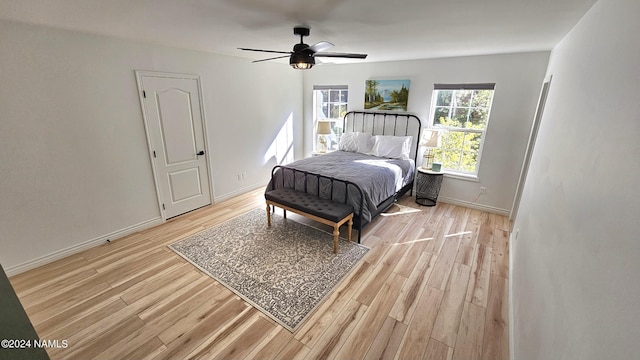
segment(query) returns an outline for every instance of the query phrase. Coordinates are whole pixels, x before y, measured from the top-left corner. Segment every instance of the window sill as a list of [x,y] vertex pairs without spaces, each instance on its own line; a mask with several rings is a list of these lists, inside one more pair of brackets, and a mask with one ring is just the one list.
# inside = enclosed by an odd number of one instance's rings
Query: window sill
[[480,182],[480,180],[477,175],[448,172],[445,171],[444,176],[450,178],[474,182]]

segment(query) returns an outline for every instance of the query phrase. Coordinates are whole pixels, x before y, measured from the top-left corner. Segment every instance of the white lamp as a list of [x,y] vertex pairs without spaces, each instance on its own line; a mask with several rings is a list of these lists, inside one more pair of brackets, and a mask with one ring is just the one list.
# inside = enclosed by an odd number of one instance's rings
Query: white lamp
[[327,141],[325,136],[331,134],[331,128],[330,126],[331,122],[329,121],[318,121],[317,126],[316,132],[319,136],[319,142],[321,145],[319,152],[323,153],[327,151]]
[[426,148],[423,157],[423,163],[422,167],[431,171],[433,162],[434,156],[432,149],[440,146],[439,141],[439,131],[435,129],[424,129],[422,133],[421,138],[419,145]]

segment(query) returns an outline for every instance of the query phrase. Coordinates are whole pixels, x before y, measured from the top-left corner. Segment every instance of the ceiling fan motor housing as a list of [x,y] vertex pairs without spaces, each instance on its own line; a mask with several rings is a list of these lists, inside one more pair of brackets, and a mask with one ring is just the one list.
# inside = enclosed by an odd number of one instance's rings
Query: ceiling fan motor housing
[[300,36],[300,43],[294,45],[292,54],[289,60],[289,64],[296,69],[309,69],[315,64],[314,53],[315,52],[306,50],[310,47],[302,41],[305,36],[309,36],[310,32],[310,28],[301,26],[299,27],[294,27],[294,35]]
[[296,52],[301,52],[309,47],[308,45],[303,43],[298,43],[300,44],[295,44],[293,48],[293,52],[298,53]]

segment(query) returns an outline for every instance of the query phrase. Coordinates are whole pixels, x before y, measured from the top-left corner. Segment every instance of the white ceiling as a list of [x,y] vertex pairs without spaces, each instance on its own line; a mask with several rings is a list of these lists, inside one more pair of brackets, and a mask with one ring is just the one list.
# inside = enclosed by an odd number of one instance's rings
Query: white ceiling
[[273,55],[239,51],[236,47],[242,47],[289,51],[298,40],[291,31],[294,26],[303,24],[311,27],[311,35],[304,43],[313,44],[324,39],[337,45],[329,51],[369,53],[368,61],[382,61],[548,50],[558,43],[586,12],[596,0],[328,0],[63,0],[0,0],[0,18],[143,41],[171,46],[256,59],[269,57]]

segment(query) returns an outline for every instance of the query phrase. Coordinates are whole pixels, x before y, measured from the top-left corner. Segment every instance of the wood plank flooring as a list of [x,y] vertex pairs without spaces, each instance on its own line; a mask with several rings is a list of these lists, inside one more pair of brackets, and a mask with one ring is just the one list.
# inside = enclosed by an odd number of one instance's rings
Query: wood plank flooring
[[[420,207],[408,195],[364,230],[362,243],[372,248],[366,256],[305,323],[294,334],[286,330],[168,249],[165,245],[258,207],[265,208],[261,189],[184,215],[158,226],[15,276],[10,279],[41,339],[68,340],[68,347],[47,349],[51,359],[395,359],[501,360],[509,358],[507,295],[509,222],[505,217],[442,203],[432,207]],[[302,223],[307,219],[290,215]]]

